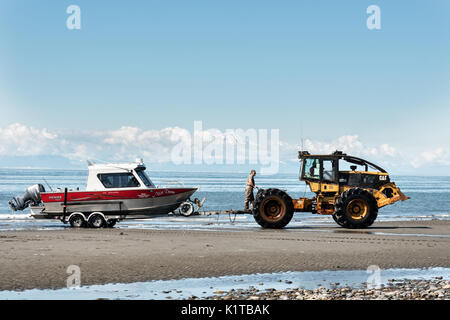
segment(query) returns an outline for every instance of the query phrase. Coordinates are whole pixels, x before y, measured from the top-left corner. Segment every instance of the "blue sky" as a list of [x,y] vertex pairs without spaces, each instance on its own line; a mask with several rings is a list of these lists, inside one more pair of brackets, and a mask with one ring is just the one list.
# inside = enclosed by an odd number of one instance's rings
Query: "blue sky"
[[[329,144],[342,136],[358,136],[359,141],[369,147],[387,144],[413,162],[413,154],[436,152],[447,161],[430,161],[439,173],[446,170],[449,175],[450,63],[450,2],[445,0],[423,1],[382,1],[378,0],[330,1],[94,1],[15,1],[0,0],[0,129],[16,123],[29,127],[61,133],[117,130],[124,126],[148,130],[158,130],[176,126],[192,130],[194,120],[202,120],[205,127],[223,130],[230,128],[278,128],[283,141],[292,144],[299,143],[300,137]],[[81,30],[67,30],[66,25],[66,7],[76,3],[81,9]],[[373,3],[381,8],[381,30],[368,30],[366,26],[366,8]],[[403,160],[397,160],[396,165],[401,168]]]

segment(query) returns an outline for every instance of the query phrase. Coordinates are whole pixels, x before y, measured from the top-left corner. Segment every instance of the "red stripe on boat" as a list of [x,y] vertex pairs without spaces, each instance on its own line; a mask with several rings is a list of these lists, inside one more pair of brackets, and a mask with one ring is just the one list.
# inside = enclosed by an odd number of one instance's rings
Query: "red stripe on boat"
[[[82,201],[105,200],[136,199],[155,198],[169,196],[191,191],[196,189],[190,188],[183,189],[159,189],[137,190],[94,191],[69,191],[67,194],[67,202]],[[41,193],[41,198],[44,203],[49,202],[64,202],[64,192],[50,193]]]

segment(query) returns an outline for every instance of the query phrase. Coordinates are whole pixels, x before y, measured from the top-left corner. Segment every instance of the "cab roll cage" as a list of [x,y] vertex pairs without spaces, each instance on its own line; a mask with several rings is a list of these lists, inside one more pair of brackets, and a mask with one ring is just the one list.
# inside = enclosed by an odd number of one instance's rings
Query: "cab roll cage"
[[324,158],[342,160],[365,167],[365,171],[368,171],[369,166],[383,173],[387,173],[384,169],[380,167],[375,164],[363,159],[357,157],[351,156],[349,156],[341,151],[336,151],[333,153],[329,155],[312,155],[307,151],[299,151],[299,153],[298,158],[301,160],[307,158],[317,158],[319,159]]

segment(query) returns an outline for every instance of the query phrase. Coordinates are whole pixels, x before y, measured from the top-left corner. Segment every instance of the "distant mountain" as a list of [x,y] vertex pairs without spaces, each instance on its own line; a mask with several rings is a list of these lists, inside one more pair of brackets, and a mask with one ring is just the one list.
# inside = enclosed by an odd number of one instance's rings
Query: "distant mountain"
[[82,169],[86,168],[86,162],[74,161],[64,157],[51,155],[39,155],[35,156],[0,156],[0,167],[5,168],[40,168],[45,169],[49,168],[56,169]]

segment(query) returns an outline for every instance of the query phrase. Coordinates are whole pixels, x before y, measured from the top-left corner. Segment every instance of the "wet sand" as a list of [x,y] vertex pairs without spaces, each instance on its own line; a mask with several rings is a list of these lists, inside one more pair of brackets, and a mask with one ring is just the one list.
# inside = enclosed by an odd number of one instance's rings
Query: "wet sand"
[[66,286],[68,265],[76,265],[81,268],[81,285],[113,283],[125,283],[142,281],[262,273],[288,271],[365,269],[370,265],[377,265],[382,268],[450,267],[450,221],[405,221],[401,222],[378,222],[371,228],[363,230],[347,230],[333,225],[292,228],[281,230],[203,231],[108,229],[97,230],[87,229],[76,230],[72,229],[33,231],[0,231],[0,290],[19,290],[37,288],[61,288]]

